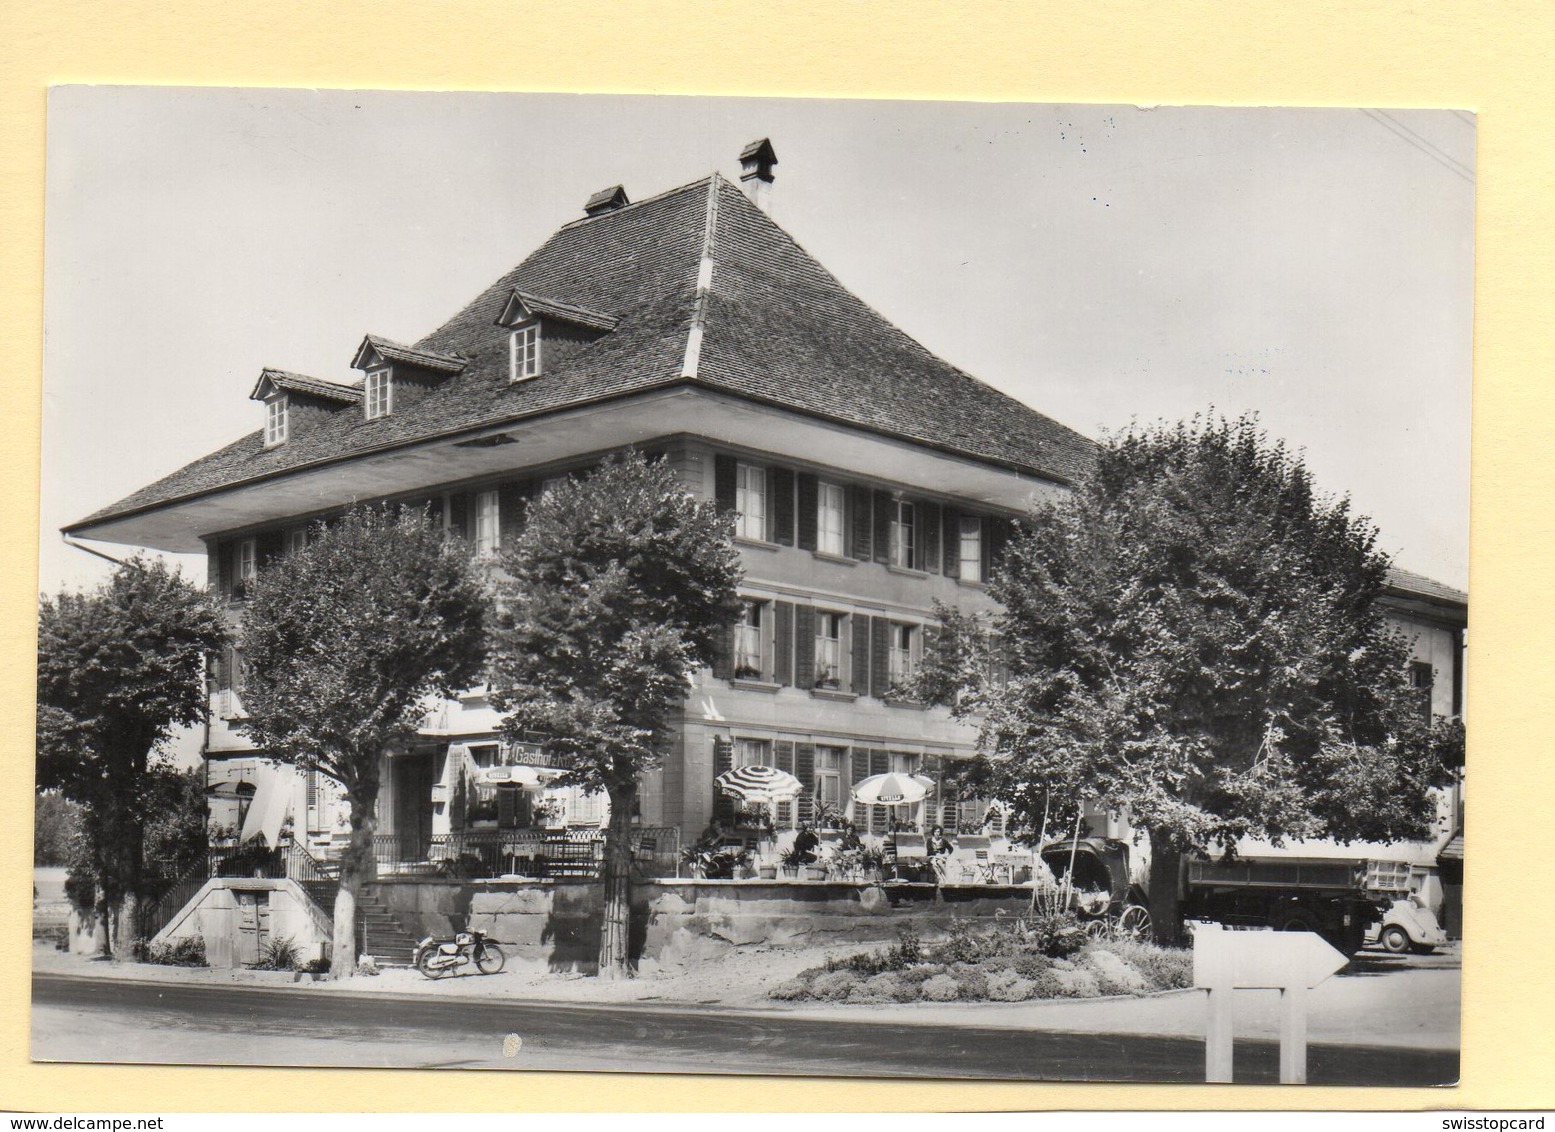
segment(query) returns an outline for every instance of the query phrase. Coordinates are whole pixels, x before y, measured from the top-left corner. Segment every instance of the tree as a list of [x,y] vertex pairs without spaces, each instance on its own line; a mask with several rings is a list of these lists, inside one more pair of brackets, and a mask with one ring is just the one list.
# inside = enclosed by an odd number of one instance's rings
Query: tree
[[355,920],[361,886],[375,878],[374,837],[381,762],[386,752],[410,742],[432,696],[452,697],[478,680],[484,658],[484,593],[466,543],[446,538],[422,513],[361,508],[311,530],[306,544],[260,574],[252,588],[244,623],[243,648],[249,667],[244,701],[247,733],[270,759],[321,772],[339,785],[350,808],[350,840],[340,859],[340,881],[334,909],[332,977],[351,975],[356,965]]
[[1268,440],[1253,418],[1217,419],[1126,432],[1101,444],[1093,472],[1068,497],[1034,512],[1010,545],[989,589],[1004,609],[992,627],[1009,659],[1010,677],[1002,686],[970,678],[980,633],[963,618],[946,621],[949,644],[928,675],[940,698],[983,718],[978,775],[1030,826],[1041,799],[1057,794],[1122,812],[1149,835],[1151,916],[1163,940],[1180,937],[1184,856],[1252,838],[1396,839],[1423,836],[1434,809],[1429,789],[1447,782],[1461,759],[1461,730],[1427,722],[1406,679],[1407,643],[1388,627],[1378,601],[1389,569],[1371,524],[1352,515],[1347,501],[1319,497],[1299,456]]
[[154,894],[155,880],[146,870],[146,823],[163,799],[158,752],[178,728],[202,722],[208,709],[204,676],[206,655],[223,647],[228,635],[221,613],[207,594],[161,562],[137,557],[121,567],[97,590],[62,594],[40,601],[38,731],[38,786],[55,789],[82,807],[83,856],[71,887],[80,904],[91,903],[105,953],[127,954],[132,941],[135,906],[141,898]]
[[81,807],[56,789],[41,789],[35,792],[34,843],[34,866],[64,866],[72,863],[73,845],[80,833]]
[[690,672],[711,659],[715,635],[733,622],[739,610],[735,589],[742,572],[732,542],[732,518],[689,496],[669,467],[634,454],[607,460],[593,475],[556,485],[532,504],[526,527],[501,563],[510,580],[498,587],[504,612],[493,634],[491,701],[510,714],[504,725],[509,735],[541,734],[544,749],[569,770],[557,783],[608,793],[610,808],[604,859],[604,922],[598,963],[601,978],[629,977],[630,828],[638,803],[640,775],[658,764],[671,736],[670,723],[687,693]]

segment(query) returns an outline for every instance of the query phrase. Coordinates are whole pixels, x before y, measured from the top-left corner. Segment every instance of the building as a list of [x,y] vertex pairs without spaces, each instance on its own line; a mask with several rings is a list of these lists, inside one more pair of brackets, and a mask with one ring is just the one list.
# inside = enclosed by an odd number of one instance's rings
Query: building
[[[733,833],[749,821],[713,788],[716,775],[757,762],[794,772],[812,791],[770,815],[780,828],[829,815],[881,834],[896,820],[973,832],[1001,822],[985,800],[958,796],[942,782],[945,762],[971,755],[975,730],[902,693],[933,631],[935,602],[989,612],[984,582],[997,562],[1012,519],[1064,491],[1087,466],[1091,441],[936,358],[845,288],[763,212],[778,158],[765,139],[744,149],[740,184],[716,175],[635,203],[619,185],[594,194],[571,222],[432,333],[408,345],[367,333],[353,359],[354,385],[267,368],[251,390],[263,428],[68,528],[66,534],[209,556],[209,579],[239,621],[247,582],[306,540],[309,524],[359,500],[393,500],[426,507],[479,558],[492,555],[521,528],[526,505],[551,482],[629,445],[666,457],[691,493],[737,512],[746,611],[711,667],[697,674],[665,766],[644,782],[641,825],[689,841],[712,822]],[[503,782],[543,786],[548,771],[534,746],[498,742],[496,714],[479,689],[430,709],[414,746],[387,754],[379,807],[381,865],[392,870],[474,855],[492,870],[517,868],[530,829],[596,829],[605,818],[602,799],[570,791],[517,789]],[[214,820],[238,838],[291,836],[323,855],[347,830],[326,782],[269,765],[241,734],[243,662],[239,649],[216,665],[208,753]],[[1454,660],[1449,598],[1404,587],[1396,595],[1400,616],[1416,617],[1433,687]],[[922,804],[892,808],[851,804],[851,784],[887,770],[925,773],[941,784]]]
[[[493,554],[522,524],[525,504],[549,482],[628,445],[665,456],[692,493],[738,511],[746,613],[712,668],[698,675],[665,767],[644,783],[642,823],[692,837],[714,820],[737,829],[742,819],[714,792],[713,777],[730,766],[767,762],[814,784],[814,794],[776,809],[780,827],[833,810],[879,832],[895,817],[970,829],[985,823],[987,803],[940,791],[914,808],[848,810],[851,783],[888,769],[930,772],[972,750],[973,729],[902,697],[899,689],[922,655],[936,602],[989,609],[983,586],[1014,517],[1068,485],[1088,460],[1090,441],[939,360],[848,291],[768,217],[758,203],[772,188],[777,155],[765,140],[743,151],[741,184],[716,175],[633,204],[619,185],[590,197],[582,214],[440,327],[412,345],[366,334],[351,364],[362,376],[352,385],[267,368],[252,388],[263,428],[68,528],[66,534],[209,556],[209,579],[239,621],[247,582],[306,539],[309,524],[358,500],[388,499],[426,506],[479,557]],[[497,717],[478,690],[431,709],[412,749],[388,753],[379,808],[385,863],[428,861],[466,847],[470,836],[545,825],[596,826],[604,819],[600,798],[496,788],[502,765],[538,766],[538,751],[496,741]],[[216,665],[208,752],[215,821],[237,835],[290,833],[319,852],[346,832],[327,783],[268,765],[241,734],[243,662],[239,649]]]

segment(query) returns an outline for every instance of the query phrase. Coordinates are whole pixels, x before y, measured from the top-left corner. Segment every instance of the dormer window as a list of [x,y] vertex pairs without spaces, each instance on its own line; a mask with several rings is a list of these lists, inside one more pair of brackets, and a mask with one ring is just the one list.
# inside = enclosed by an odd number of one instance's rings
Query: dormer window
[[288,435],[288,397],[284,394],[280,394],[266,401],[265,446],[271,447],[284,443]]
[[368,371],[366,375],[364,392],[365,418],[370,420],[389,415],[392,411],[392,371],[388,366]]
[[541,351],[540,328],[538,321],[515,329],[510,336],[510,379],[514,382],[538,376],[541,368]]

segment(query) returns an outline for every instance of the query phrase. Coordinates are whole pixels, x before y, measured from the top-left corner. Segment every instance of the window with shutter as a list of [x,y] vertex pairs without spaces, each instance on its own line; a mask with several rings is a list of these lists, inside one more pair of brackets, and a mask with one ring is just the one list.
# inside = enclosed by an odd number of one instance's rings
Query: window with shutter
[[714,494],[716,507],[721,513],[736,510],[736,486],[737,462],[732,456],[722,455],[714,455]]
[[870,655],[870,643],[872,618],[866,615],[854,614],[850,619],[852,623],[851,634],[851,691],[857,695],[868,695],[871,669]]
[[854,486],[848,490],[848,511],[850,520],[846,527],[851,542],[847,549],[848,556],[868,562],[873,556],[873,527],[872,492],[868,488]]
[[814,551],[818,549],[818,497],[820,490],[816,476],[809,474],[801,473],[796,476],[796,544],[800,549]]
[[812,606],[800,605],[795,608],[795,638],[799,645],[795,652],[795,685],[802,689],[808,689],[814,686],[815,676],[814,636],[815,632],[815,612]]
[[984,567],[985,559],[982,521],[978,516],[962,515],[959,520],[958,541],[958,576],[962,581],[979,582],[985,579]]
[[846,614],[818,609],[814,615],[814,667],[813,686],[825,690],[841,691],[848,685],[847,665],[851,652],[851,639],[848,634]]
[[713,761],[712,771],[713,781],[711,788],[713,795],[713,815],[715,819],[726,822],[731,819],[735,808],[733,799],[717,788],[716,781],[717,777],[733,768],[734,749],[732,740],[721,736],[713,739]]
[[[778,770],[791,774],[796,774],[796,756],[795,743],[791,741],[781,740],[774,744],[775,764]],[[776,804],[773,822],[778,829],[791,829],[795,827],[795,803],[791,801],[783,801]]]
[[798,799],[795,808],[796,822],[814,822],[817,801],[820,793],[820,785],[818,777],[817,752],[815,745],[808,743],[796,743],[795,748],[795,766],[793,772],[804,786],[805,791]]
[[787,687],[793,683],[794,659],[794,604],[786,602],[774,602],[774,615],[773,680]]
[[793,472],[783,467],[770,470],[770,500],[772,507],[771,538],[780,545],[793,546],[795,531],[795,477]]
[[476,558],[487,558],[495,556],[499,550],[501,538],[499,496],[498,490],[486,490],[475,494],[475,536],[473,542],[473,550]]
[[742,463],[737,465],[734,507],[737,513],[736,536],[759,541],[769,541],[768,475],[766,469],[752,465]]
[[875,491],[873,495],[873,518],[872,541],[875,561],[888,564],[892,559],[892,498],[887,492]]
[[816,489],[815,535],[816,549],[823,553],[840,557],[846,554],[847,509],[846,504],[847,493],[839,484],[819,483]]

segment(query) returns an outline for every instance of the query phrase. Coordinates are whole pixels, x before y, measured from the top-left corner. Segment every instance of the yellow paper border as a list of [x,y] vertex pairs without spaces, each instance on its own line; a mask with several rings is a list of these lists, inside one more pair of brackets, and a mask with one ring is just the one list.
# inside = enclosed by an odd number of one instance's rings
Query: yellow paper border
[[[1544,765],[1552,652],[1539,648],[1552,564],[1550,439],[1555,217],[1549,115],[1555,96],[1555,25],[1543,0],[1465,4],[1266,0],[1066,0],[1044,3],[794,2],[383,0],[233,2],[229,0],[16,0],[0,6],[0,326],[6,327],[0,394],[0,465],[9,538],[0,543],[0,746],[8,772],[0,803],[0,872],[6,885],[0,989],[0,1108],[49,1111],[402,1110],[950,1110],[1092,1108],[1555,1108],[1555,984],[1548,958],[1555,927],[1544,845],[1552,792]],[[40,1066],[28,1063],[27,881],[35,601],[45,89],[65,82],[361,88],[575,91],[1037,101],[1455,107],[1479,112],[1472,574],[1474,605],[1469,694],[1472,781],[1462,1086],[1449,1090],[1041,1085],[604,1076],[465,1073],[458,1078],[401,1071],[242,1070]]]

